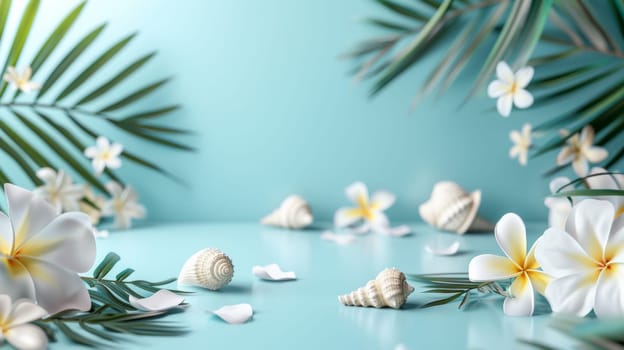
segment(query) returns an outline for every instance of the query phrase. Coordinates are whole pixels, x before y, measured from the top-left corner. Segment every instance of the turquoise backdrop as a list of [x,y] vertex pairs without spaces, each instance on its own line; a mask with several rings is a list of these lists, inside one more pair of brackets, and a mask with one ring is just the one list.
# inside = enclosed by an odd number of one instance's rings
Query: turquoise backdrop
[[[195,153],[180,153],[111,132],[103,126],[101,131],[185,179],[185,186],[129,163],[121,169],[121,175],[137,188],[153,220],[255,221],[278,205],[285,196],[296,192],[308,199],[319,220],[329,220],[336,208],[348,204],[342,190],[356,179],[366,182],[371,190],[383,188],[398,194],[398,202],[388,213],[394,221],[418,220],[417,206],[427,198],[435,181],[448,179],[456,181],[470,190],[480,188],[483,192],[482,212],[494,220],[506,212],[516,211],[528,220],[545,220],[547,212],[542,200],[548,191],[548,181],[540,175],[554,164],[555,153],[530,162],[525,168],[507,156],[511,144],[508,133],[528,121],[535,123],[550,114],[548,109],[514,112],[509,119],[501,118],[493,109],[495,101],[483,96],[464,106],[460,106],[470,84],[465,80],[439,99],[428,98],[412,113],[408,113],[409,105],[422,80],[439,58],[439,52],[427,56],[421,65],[399,79],[374,100],[367,97],[368,84],[354,84],[348,73],[353,63],[337,57],[361,40],[381,32],[358,21],[367,15],[379,13],[382,9],[369,0],[313,1],[272,0],[194,0],[181,1],[155,0],[91,0],[56,58],[81,36],[104,20],[110,22],[103,36],[81,61],[85,62],[126,34],[136,30],[141,34],[93,81],[100,81],[138,56],[157,48],[159,55],[125,89],[130,90],[170,74],[174,79],[161,91],[142,100],[143,107],[179,103],[184,107],[166,120],[172,124],[194,130],[196,134],[183,139],[200,150]],[[78,1],[44,0],[31,38],[20,62],[28,62],[50,30]],[[49,67],[34,78],[46,77]],[[14,29],[17,18],[13,16],[9,27]]]

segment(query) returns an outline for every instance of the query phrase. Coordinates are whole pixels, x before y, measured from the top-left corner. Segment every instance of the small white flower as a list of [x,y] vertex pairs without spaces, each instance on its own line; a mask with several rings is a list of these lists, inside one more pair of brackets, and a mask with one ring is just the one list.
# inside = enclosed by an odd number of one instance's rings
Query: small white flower
[[7,183],[5,189],[10,217],[0,212],[0,294],[7,294],[13,299],[25,298],[34,301],[51,314],[70,309],[89,310],[91,303],[88,291],[77,273],[88,271],[94,263],[96,250],[92,229],[89,219],[85,214],[78,212],[65,213],[58,215],[52,206],[32,193],[16,186]]
[[48,343],[48,339],[44,331],[39,327],[29,322],[38,320],[47,315],[47,312],[41,307],[27,300],[23,299],[18,300],[14,303],[12,303],[11,297],[7,295],[0,295],[0,345],[5,338],[8,343],[18,350],[42,350],[47,348]]
[[92,165],[97,175],[102,173],[105,168],[116,169],[121,167],[121,160],[119,157],[123,150],[123,146],[121,144],[117,143],[110,144],[109,140],[106,137],[100,136],[96,139],[96,145],[86,148],[84,152],[85,156],[92,159]]
[[80,204],[80,200],[83,196],[84,186],[82,185],[74,184],[72,178],[62,170],[55,172],[53,169],[45,167],[37,171],[36,175],[44,182],[44,185],[37,187],[34,191],[35,194],[43,198],[55,208],[58,214],[62,212],[75,211],[79,210]]
[[514,158],[518,157],[519,163],[523,166],[527,164],[528,152],[532,145],[531,132],[531,125],[527,123],[522,126],[521,131],[512,130],[509,135],[510,139],[515,145],[510,149],[509,154],[510,158]]
[[[546,197],[544,203],[549,209],[548,223],[550,227],[554,227],[564,229],[567,218],[571,210],[572,206],[569,200],[564,197]],[[566,177],[557,177],[550,182],[550,192],[554,194],[563,186],[570,183],[570,179]]]
[[544,292],[554,312],[575,315],[583,317],[593,309],[597,317],[624,317],[624,220],[614,221],[615,211],[612,204],[606,200],[584,199],[574,206],[567,220],[565,230],[550,227],[536,243],[536,257],[545,272],[554,277]]
[[9,66],[3,77],[4,81],[8,82],[17,89],[18,89],[25,93],[28,93],[35,90],[39,90],[42,86],[40,84],[30,81],[32,73],[31,67],[25,67],[21,74],[17,72],[16,68],[12,66]]
[[138,203],[138,197],[135,191],[129,186],[122,188],[117,182],[111,182],[105,185],[111,196],[111,199],[105,202],[102,211],[102,216],[115,216],[114,227],[122,229],[126,229],[131,227],[131,219],[137,219],[144,218],[146,213],[144,206]]
[[514,74],[506,62],[502,61],[497,64],[496,71],[498,79],[491,82],[488,87],[488,96],[492,98],[498,98],[497,103],[498,112],[504,117],[509,117],[514,103],[517,108],[523,109],[530,107],[533,103],[533,97],[525,88],[530,82],[534,73],[533,67],[525,67],[520,69]]
[[608,156],[608,152],[603,147],[593,146],[594,130],[589,124],[582,129],[580,136],[577,132],[567,140],[566,144],[557,156],[557,164],[561,166],[571,162],[575,172],[580,177],[586,176],[588,172],[588,162],[595,163],[602,161]]
[[533,314],[534,308],[534,288],[541,294],[543,294],[549,282],[550,277],[542,271],[538,270],[540,266],[535,258],[535,244],[527,254],[526,229],[523,221],[517,214],[507,213],[498,222],[495,229],[495,237],[498,244],[505,254],[505,257],[489,254],[485,254],[474,257],[469,264],[469,280],[474,281],[493,281],[515,278],[509,289],[510,296],[505,298],[503,306],[505,314],[512,316],[529,316]]

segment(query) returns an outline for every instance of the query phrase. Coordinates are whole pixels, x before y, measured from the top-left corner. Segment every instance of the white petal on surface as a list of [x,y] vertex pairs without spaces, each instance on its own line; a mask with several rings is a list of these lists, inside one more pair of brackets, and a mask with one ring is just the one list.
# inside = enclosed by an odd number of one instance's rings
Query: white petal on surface
[[598,280],[595,300],[594,311],[599,318],[611,318],[624,316],[624,266],[621,264],[611,264],[608,269],[603,270]]
[[500,247],[510,259],[520,266],[523,266],[526,255],[526,230],[524,222],[517,214],[511,213],[507,213],[498,221],[495,227],[495,237],[497,242]]
[[89,218],[86,214],[78,212],[71,212],[62,214],[56,218],[38,234],[34,236],[24,247],[24,255],[29,256],[55,264],[67,269],[78,272],[86,272],[91,268],[95,260],[96,250],[96,246],[92,226]]
[[508,117],[510,114],[512,109],[513,101],[513,96],[510,94],[505,94],[498,98],[497,103],[497,109],[500,115],[504,117]]
[[7,341],[14,347],[19,350],[42,350],[48,348],[48,338],[42,329],[32,324],[24,324],[10,329],[4,334]]
[[531,106],[533,104],[534,100],[532,94],[527,91],[523,89],[520,89],[516,91],[517,92],[513,95],[513,99],[515,106],[521,109],[527,108]]
[[506,83],[510,84],[514,82],[515,82],[515,76],[513,72],[507,63],[503,61],[502,61],[497,64],[496,68],[496,72],[498,79]]
[[513,277],[519,273],[519,268],[510,260],[506,257],[498,256],[490,254],[484,254],[474,257],[469,264],[469,279],[472,281],[489,281],[505,279]]
[[489,97],[493,98],[497,98],[509,92],[510,89],[510,85],[504,82],[498,80],[494,80],[488,85],[487,92]]
[[454,241],[451,245],[444,247],[433,247],[429,244],[425,245],[425,250],[429,253],[434,255],[445,256],[449,256],[457,254],[459,250],[460,246],[460,242],[458,241]]
[[380,211],[384,211],[390,207],[395,203],[396,197],[395,195],[387,191],[378,191],[373,194],[371,200],[371,204],[375,209]]
[[241,324],[247,322],[253,315],[253,310],[250,304],[238,304],[234,305],[228,305],[224,306],[217,310],[211,312],[216,315],[228,323],[233,324]]
[[372,220],[368,220],[367,224],[368,223],[373,231],[375,231],[379,232],[377,228],[382,228],[387,227],[390,225],[388,217],[382,212],[381,211],[377,211],[373,213],[373,215]]
[[608,201],[591,199],[585,199],[575,205],[574,214],[570,216],[569,221],[572,220],[575,227],[575,231],[573,236],[580,244],[588,255],[596,260],[602,260],[602,255],[609,237],[610,232],[615,212],[612,204]]
[[17,250],[34,235],[36,234],[56,217],[56,210],[49,204],[44,199],[36,197],[33,193],[24,189],[10,184],[5,184],[5,191],[7,198],[9,210],[9,215],[15,235],[15,246]]
[[295,280],[296,276],[295,272],[291,271],[287,272],[282,271],[281,267],[277,264],[270,264],[265,266],[254,266],[252,269],[252,273],[257,277],[261,279],[275,281]]
[[524,88],[529,84],[533,77],[534,73],[534,69],[531,67],[524,67],[520,69],[515,73],[515,80],[518,87],[523,88]]
[[381,226],[377,227],[377,226],[373,227],[374,231],[375,231],[382,234],[395,237],[402,237],[408,235],[412,233],[411,228],[407,225],[402,225],[393,227],[385,226]]
[[13,309],[9,317],[10,323],[13,326],[15,326],[31,322],[42,318],[48,314],[41,306],[37,305],[26,299],[22,299],[15,302]]
[[357,209],[351,208],[341,208],[336,211],[334,218],[334,225],[339,228],[348,226],[353,224],[360,220],[362,217],[358,215],[355,215]]
[[322,233],[320,237],[324,240],[331,241],[339,245],[343,245],[350,244],[354,242],[356,238],[353,234],[336,234],[330,231],[326,231]]
[[184,302],[184,298],[168,290],[162,289],[152,295],[146,298],[137,298],[131,295],[129,297],[129,303],[134,307],[140,310],[147,311],[161,311],[170,309],[178,306]]
[[516,278],[510,287],[512,297],[505,298],[503,308],[505,314],[511,316],[530,316],[533,314],[534,306],[534,292],[530,281],[524,273]]
[[348,198],[354,203],[359,203],[363,200],[368,203],[368,192],[367,188],[365,184],[361,182],[355,182],[346,188],[345,193]]
[[36,299],[39,305],[51,314],[66,310],[78,310],[85,311],[90,309],[91,305],[90,297],[83,282],[77,274],[41,260],[26,257],[21,259],[30,272],[35,288]]
[[555,278],[578,273],[588,272],[595,267],[595,262],[586,254],[577,241],[564,231],[557,228],[548,228],[536,243],[535,254],[537,260],[544,271]]
[[560,313],[568,315],[575,315],[579,317],[584,317],[591,311],[594,305],[596,290],[596,282],[598,278],[597,272],[590,272],[585,274],[576,274],[552,280],[546,289],[545,295],[549,302],[552,310],[556,313]]

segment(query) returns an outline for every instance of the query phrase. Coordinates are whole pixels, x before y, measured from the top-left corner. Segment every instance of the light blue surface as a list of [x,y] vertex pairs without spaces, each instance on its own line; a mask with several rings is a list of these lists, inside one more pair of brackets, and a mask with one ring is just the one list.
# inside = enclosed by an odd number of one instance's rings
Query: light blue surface
[[[219,248],[231,257],[236,268],[232,284],[217,292],[201,290],[186,299],[192,305],[183,313],[166,318],[192,330],[184,337],[133,338],[134,343],[124,343],[121,348],[134,349],[302,349],[394,349],[400,343],[408,349],[525,349],[516,340],[520,338],[536,339],[563,348],[569,348],[569,340],[547,326],[552,318],[543,302],[538,304],[539,315],[532,317],[508,317],[503,315],[501,298],[495,298],[472,304],[464,311],[457,310],[457,303],[421,310],[420,306],[434,296],[418,293],[423,289],[418,287],[402,310],[345,307],[338,302],[337,296],[359,288],[384,268],[395,267],[407,273],[466,272],[470,258],[481,253],[502,254],[492,234],[468,234],[463,236],[447,233],[440,233],[422,225],[412,225],[415,234],[401,239],[371,234],[362,236],[352,245],[340,246],[320,239],[321,230],[291,231],[268,228],[253,224],[161,224],[111,235],[108,239],[98,240],[98,260],[111,250],[123,257],[117,268],[134,267],[136,278],[155,280],[177,275],[185,260],[196,251],[205,247]],[[249,302],[256,311],[252,321],[242,325],[228,325],[207,312],[225,305]],[[297,281],[269,282],[259,280],[251,274],[252,266],[277,263],[286,271],[294,271],[298,277]],[[455,238],[461,242],[460,255],[448,257],[432,256],[424,251],[424,244],[452,242]],[[528,225],[528,240],[531,244],[543,230],[544,224]],[[64,339],[51,350],[70,348]]]
[[[183,154],[132,140],[122,134],[107,134],[187,180],[187,188],[131,164],[126,164],[120,173],[137,188],[150,211],[150,220],[238,220],[255,221],[272,209],[291,192],[306,196],[319,218],[327,221],[338,207],[347,203],[342,190],[356,179],[367,182],[371,189],[385,188],[398,194],[398,203],[388,212],[392,220],[419,220],[416,207],[427,198],[435,181],[446,179],[456,180],[468,189],[483,189],[483,214],[494,219],[511,210],[528,219],[546,219],[546,209],[542,202],[548,182],[539,175],[554,164],[554,153],[522,166],[508,157],[510,131],[528,121],[537,123],[568,104],[563,100],[548,110],[536,109],[504,119],[492,111],[496,101],[483,97],[464,107],[459,107],[469,85],[467,81],[458,85],[437,102],[427,99],[411,116],[407,106],[423,80],[439,58],[440,52],[427,56],[424,61],[372,101],[367,98],[368,85],[354,85],[347,73],[352,63],[336,58],[361,40],[382,32],[357,21],[368,15],[381,13],[381,8],[369,0],[313,1],[272,0],[190,0],[185,2],[160,0],[91,0],[62,47],[66,48],[102,21],[111,21],[104,34],[80,62],[84,63],[127,33],[137,30],[141,34],[89,85],[102,80],[138,56],[157,49],[160,55],[138,74],[136,81],[118,91],[123,92],[171,74],[175,78],[162,91],[141,101],[141,108],[179,102],[185,107],[168,119],[172,124],[197,131],[197,135],[186,140],[201,150],[195,154]],[[78,0],[44,1],[20,64],[29,61],[43,37]],[[46,67],[34,80],[45,78],[50,68]],[[100,126],[102,133],[109,133],[105,125]],[[15,17],[7,28],[15,28]],[[53,56],[59,60],[63,49]]]

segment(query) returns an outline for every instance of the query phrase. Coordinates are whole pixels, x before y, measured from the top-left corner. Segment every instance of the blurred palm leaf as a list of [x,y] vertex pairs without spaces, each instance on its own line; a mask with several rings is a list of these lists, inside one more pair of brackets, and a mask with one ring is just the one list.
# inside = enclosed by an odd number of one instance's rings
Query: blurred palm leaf
[[[624,75],[624,56],[622,44],[624,37],[624,0],[594,2],[583,0],[466,0],[462,1],[422,0],[402,3],[397,0],[374,0],[388,11],[389,18],[378,17],[367,22],[391,33],[386,36],[365,41],[344,56],[357,62],[354,71],[356,80],[374,79],[370,95],[376,95],[409,69],[418,66],[422,58],[435,46],[444,46],[444,55],[429,74],[414,98],[414,104],[437,89],[439,94],[445,92],[462,74],[475,81],[467,97],[485,92],[485,84],[492,80],[496,64],[505,59],[515,70],[527,64],[536,67],[537,77],[528,87],[536,95],[535,107],[557,102],[564,98],[574,96],[575,108],[547,119],[533,130],[551,137],[543,145],[535,147],[533,156],[539,156],[561,147],[568,138],[559,136],[558,130],[565,128],[572,134],[591,124],[597,133],[596,144],[608,148],[611,152],[604,165],[609,168],[624,157],[624,144],[621,137],[624,126],[624,89],[621,85],[621,79]],[[550,50],[545,56],[533,57],[534,50],[540,41]],[[552,174],[565,168],[561,165],[546,173]]]
[[[51,58],[74,25],[85,7],[87,1],[82,2],[68,13],[48,36],[30,61],[21,54],[29,39],[29,34],[39,11],[40,0],[30,0],[21,14],[21,19],[12,41],[4,36],[6,22],[12,7],[11,0],[0,0],[0,33],[1,43],[11,45],[3,65],[3,73],[11,66],[20,68],[29,66],[32,70],[32,80],[42,85],[38,92],[27,95],[16,89],[12,97],[7,96],[9,84],[3,80],[0,84],[0,105],[3,117],[0,121],[0,152],[13,160],[17,167],[0,169],[0,182],[10,182],[13,170],[20,171],[36,186],[41,183],[34,174],[38,168],[46,166],[58,169],[70,169],[93,186],[104,192],[103,179],[94,176],[88,160],[82,153],[85,147],[91,145],[100,134],[93,131],[97,127],[89,125],[101,120],[132,137],[140,138],[167,147],[189,151],[192,147],[168,138],[173,135],[189,134],[188,131],[151,122],[166,116],[177,109],[178,105],[151,106],[149,110],[141,110],[136,107],[141,99],[160,89],[169,79],[160,79],[125,95],[114,91],[154,57],[154,53],[143,56],[126,65],[116,74],[104,82],[97,82],[97,74],[112,62],[119,64],[119,54],[135,38],[136,32],[115,42],[89,62],[79,63],[86,60],[83,56],[94,50],[92,46],[102,35],[107,23],[97,25],[77,42],[56,62]],[[122,157],[126,160],[169,176],[165,170],[132,151],[124,150]],[[109,179],[122,182],[118,175],[108,169],[105,173]],[[47,67],[49,72],[44,78],[42,69]]]

